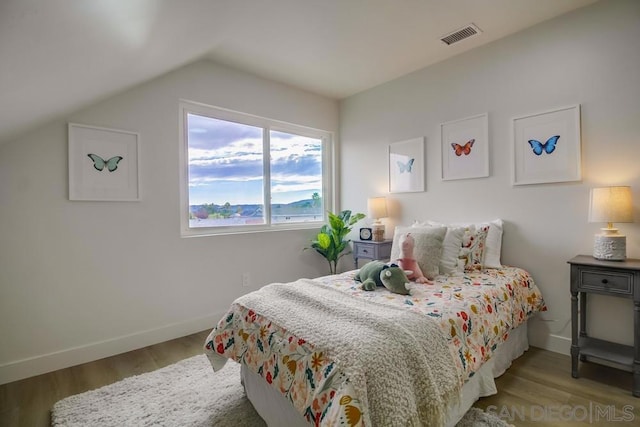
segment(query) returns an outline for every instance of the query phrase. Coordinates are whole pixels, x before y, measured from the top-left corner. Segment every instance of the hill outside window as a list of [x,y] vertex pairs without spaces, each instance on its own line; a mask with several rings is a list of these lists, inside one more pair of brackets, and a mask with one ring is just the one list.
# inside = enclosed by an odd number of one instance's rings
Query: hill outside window
[[332,141],[331,133],[219,108],[184,101],[180,103],[181,139],[181,227],[183,236],[246,232],[298,228],[315,228],[325,220],[324,213],[331,209],[329,192],[331,171],[330,154]]

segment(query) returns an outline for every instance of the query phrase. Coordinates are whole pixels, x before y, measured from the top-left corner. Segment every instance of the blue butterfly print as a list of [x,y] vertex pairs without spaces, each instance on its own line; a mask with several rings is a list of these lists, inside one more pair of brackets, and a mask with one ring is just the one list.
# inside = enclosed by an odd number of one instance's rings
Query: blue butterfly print
[[413,172],[412,171],[412,167],[415,160],[413,158],[408,161],[409,162],[403,163],[397,160],[397,164],[399,168],[400,173],[404,173],[405,171],[409,173]]
[[124,158],[121,156],[116,156],[112,157],[106,161],[98,155],[90,153],[86,155],[93,161],[93,166],[96,170],[100,171],[104,170],[105,166],[110,173],[116,170],[118,166],[118,163]]
[[537,140],[529,140],[528,142],[533,150],[534,154],[540,156],[544,152],[551,154],[555,150],[557,142],[560,137],[558,134],[549,138],[544,144]]

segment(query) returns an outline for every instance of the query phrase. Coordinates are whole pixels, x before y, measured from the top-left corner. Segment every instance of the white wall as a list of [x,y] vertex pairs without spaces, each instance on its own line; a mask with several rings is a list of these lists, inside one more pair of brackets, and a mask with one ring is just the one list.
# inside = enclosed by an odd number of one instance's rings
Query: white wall
[[[568,260],[578,253],[591,254],[593,236],[602,225],[587,223],[589,188],[596,186],[618,184],[632,186],[636,221],[640,221],[637,210],[640,199],[640,58],[640,1],[618,0],[597,3],[354,96],[341,102],[341,175],[342,207],[365,211],[367,197],[384,194],[387,190],[387,149],[390,142],[426,136],[427,177],[426,192],[388,195],[402,210],[399,223],[409,224],[414,220],[471,221],[503,218],[506,222],[503,244],[503,263],[520,266],[530,271],[543,292],[549,309],[542,317],[550,321],[533,321],[530,333],[532,345],[568,353],[570,342],[570,304]],[[581,103],[583,181],[577,182],[512,187],[511,182],[511,119],[516,116]],[[439,123],[484,113],[489,113],[490,151],[490,178],[455,181],[441,181]],[[632,343],[633,305],[630,301],[596,296],[589,305],[589,331],[594,335],[625,343]],[[640,258],[640,228],[638,224],[618,224],[627,237],[628,257]]]
[[[193,238],[180,238],[178,163],[178,100],[182,98],[334,132],[338,129],[338,102],[207,62],[201,61],[132,89],[41,128],[0,147],[0,383],[126,351],[212,327],[236,297],[271,281],[287,281],[329,273],[323,259],[311,251],[301,252],[315,232],[308,230]],[[141,202],[72,202],[68,200],[68,177],[67,121],[139,132],[141,136]],[[241,287],[241,272],[250,272],[252,287]]]

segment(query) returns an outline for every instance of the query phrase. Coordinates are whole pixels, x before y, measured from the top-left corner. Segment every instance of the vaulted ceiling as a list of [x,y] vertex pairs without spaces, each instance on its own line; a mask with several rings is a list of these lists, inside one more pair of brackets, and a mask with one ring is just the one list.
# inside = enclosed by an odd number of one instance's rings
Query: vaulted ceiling
[[[0,0],[0,143],[11,140],[26,130],[84,107],[191,62],[204,58],[329,97],[341,99],[588,4],[597,0],[182,0]],[[477,25],[482,33],[450,46],[440,41],[441,37],[470,23]]]

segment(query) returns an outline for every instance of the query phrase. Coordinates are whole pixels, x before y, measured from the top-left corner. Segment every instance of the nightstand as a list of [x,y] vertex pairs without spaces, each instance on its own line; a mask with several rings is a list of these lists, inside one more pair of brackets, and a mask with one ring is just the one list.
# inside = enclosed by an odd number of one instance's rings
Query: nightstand
[[[628,259],[624,261],[603,261],[597,260],[591,256],[579,255],[567,262],[571,265],[571,310],[572,332],[571,358],[572,362],[572,378],[578,378],[578,368],[579,362],[592,358],[611,362],[633,373],[632,395],[640,398],[640,259]],[[624,298],[632,299],[634,303],[634,346],[629,346],[589,337],[586,328],[586,301],[588,293],[592,293]]]
[[371,241],[353,240],[353,255],[356,270],[358,267],[358,259],[381,260],[387,260],[390,258],[392,245],[392,240],[387,240],[380,242]]

